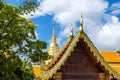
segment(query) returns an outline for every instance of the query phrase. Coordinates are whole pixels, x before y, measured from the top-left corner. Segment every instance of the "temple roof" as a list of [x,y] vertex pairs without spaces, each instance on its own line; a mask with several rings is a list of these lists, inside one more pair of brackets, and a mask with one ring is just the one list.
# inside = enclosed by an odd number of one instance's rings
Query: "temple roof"
[[106,61],[107,62],[120,62],[120,58],[117,52],[100,52],[103,57]]
[[103,57],[106,61],[106,63],[107,61],[109,65],[119,73],[120,73],[120,58],[118,53],[116,52],[107,52],[103,51],[105,52],[100,52]]
[[56,56],[56,58],[51,61],[51,63],[45,71],[44,70],[40,77],[42,80],[46,80],[52,77],[57,71],[58,70],[60,69],[63,64],[64,66],[64,64],[67,59],[72,53],[73,50],[74,52],[74,48],[78,45],[77,44],[81,39],[85,40],[83,41],[86,42],[88,47],[91,49],[89,50],[93,53],[91,54],[95,59],[96,57],[96,62],[99,62],[102,67],[104,67],[105,70],[108,71],[109,74],[113,74],[115,78],[119,79],[120,80],[120,74],[117,72],[109,65],[108,64],[105,60],[101,55],[94,45],[93,45],[92,41],[91,41],[83,30],[83,19],[81,19],[81,23],[80,28],[76,36],[72,38],[69,37],[66,43],[65,43],[63,47],[58,54],[58,56]]

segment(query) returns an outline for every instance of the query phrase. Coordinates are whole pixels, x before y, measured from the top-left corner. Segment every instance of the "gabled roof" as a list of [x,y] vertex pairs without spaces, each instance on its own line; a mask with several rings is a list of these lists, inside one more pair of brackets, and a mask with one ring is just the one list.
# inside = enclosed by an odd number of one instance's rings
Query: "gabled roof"
[[114,77],[120,80],[120,74],[119,74],[112,68],[108,65],[108,64],[100,54],[99,52],[93,44],[88,37],[84,32],[83,30],[82,23],[80,29],[78,32],[76,36],[72,39],[69,38],[68,40],[68,44],[67,42],[63,47],[63,48],[58,55],[51,63],[47,70],[42,72],[41,77],[40,75],[40,79],[44,80],[48,80],[50,78],[55,74],[56,74],[57,70],[59,70],[60,69],[63,64],[64,66],[64,64],[67,59],[71,54],[74,49],[75,46],[76,48],[77,43],[78,41],[79,43],[80,39],[84,39],[84,40],[90,48],[90,50],[93,54],[92,55],[97,58],[97,62],[98,62],[102,65],[100,66],[104,66],[105,70],[107,70],[109,73],[114,75]]
[[59,70],[60,69],[63,64],[64,66],[64,63],[67,59],[69,55],[70,57],[72,50],[73,52],[74,48],[79,40],[81,39],[79,38],[83,38],[84,40],[90,48],[91,52],[93,52],[93,54],[97,59],[97,61],[101,63],[102,67],[103,65],[105,69],[106,70],[111,74],[112,74],[118,79],[120,79],[120,74],[117,73],[114,69],[110,67],[100,54],[93,44],[87,36],[83,31],[78,31],[78,33],[77,34],[69,45],[64,52],[63,54],[62,52],[62,56],[57,57],[57,59],[55,63],[54,61],[54,65],[50,66],[52,67],[50,68],[46,71],[44,71],[41,75],[41,77],[43,80],[51,78],[53,75],[54,74],[58,71],[56,70]]

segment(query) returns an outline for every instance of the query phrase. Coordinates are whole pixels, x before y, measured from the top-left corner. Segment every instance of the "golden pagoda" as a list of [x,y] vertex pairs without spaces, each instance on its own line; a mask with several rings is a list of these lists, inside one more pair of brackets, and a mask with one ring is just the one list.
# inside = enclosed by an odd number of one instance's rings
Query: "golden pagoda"
[[40,80],[109,80],[110,78],[111,73],[115,79],[120,80],[120,60],[118,54],[114,52],[99,52],[87,35],[84,31],[83,28],[83,19],[81,15],[81,22],[80,27],[76,35],[74,37],[73,35],[73,31],[72,29],[70,35],[61,49],[60,50],[56,42],[56,36],[55,38],[54,27],[53,30],[52,39],[50,45],[50,46],[48,49],[48,53],[54,57],[53,59],[49,61],[49,64],[45,65],[46,69],[42,70],[38,78],[37,76],[37,79]]
[[49,47],[48,50],[49,55],[54,56],[52,57],[56,56],[59,51],[59,48],[56,42],[56,38],[54,29],[54,25],[53,28],[52,39]]
[[53,30],[52,37],[50,45],[48,49],[48,54],[53,57],[50,59],[45,61],[45,64],[48,65],[55,57],[59,51],[59,48],[57,43],[56,42],[56,38],[54,29],[55,25],[55,21],[53,21]]

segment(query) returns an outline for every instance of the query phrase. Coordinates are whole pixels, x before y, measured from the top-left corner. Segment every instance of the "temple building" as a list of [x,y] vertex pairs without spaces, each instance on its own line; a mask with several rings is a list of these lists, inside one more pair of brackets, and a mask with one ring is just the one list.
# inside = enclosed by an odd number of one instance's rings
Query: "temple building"
[[53,30],[52,39],[50,45],[48,49],[48,53],[53,56],[53,58],[49,60],[45,61],[44,60],[45,64],[41,63],[41,65],[39,66],[33,66],[33,70],[35,74],[37,79],[40,80],[110,80],[110,76],[114,77],[115,79],[120,80],[120,58],[118,53],[116,52],[99,52],[92,42],[89,38],[84,31],[83,26],[83,19],[81,15],[81,22],[80,27],[76,35],[74,37],[73,32],[73,30],[71,30],[71,32],[68,38],[61,49],[59,49],[58,44],[57,46],[56,39],[54,29]]

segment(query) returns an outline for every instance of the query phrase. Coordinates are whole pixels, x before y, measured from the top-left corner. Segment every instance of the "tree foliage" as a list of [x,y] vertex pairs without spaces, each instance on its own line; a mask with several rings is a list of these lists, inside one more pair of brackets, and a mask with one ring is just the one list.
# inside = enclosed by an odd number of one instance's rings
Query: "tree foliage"
[[[29,20],[28,20],[21,16],[21,12],[23,12],[27,13],[27,10],[29,14],[30,10],[34,10],[34,8],[38,5],[35,5],[35,3],[29,2],[31,3],[26,2],[22,4],[24,4],[24,5],[17,7],[10,5],[6,4],[2,4],[3,6],[0,10],[0,50],[7,50],[12,48],[16,48],[16,53],[23,54],[28,54],[29,57],[34,55],[39,54],[39,58],[41,58],[38,60],[46,59],[48,58],[42,57],[45,55],[47,57],[48,54],[47,53],[42,51],[44,49],[46,49],[46,43],[42,41],[37,40],[36,37],[35,32],[36,26]],[[33,6],[34,4],[35,6]]]
[[34,2],[26,2],[28,1],[23,2],[21,6],[18,6],[18,7],[7,4],[2,0],[0,0],[0,66],[0,80],[30,80],[34,78],[33,73],[29,70],[31,69],[26,68],[26,66],[19,57],[19,55],[27,55],[24,57],[27,57],[31,59],[31,61],[36,62],[40,61],[44,59],[48,59],[49,57],[48,53],[43,51],[45,48],[46,50],[46,44],[44,41],[40,41],[36,39],[35,31],[36,27],[30,20],[28,20],[21,16],[21,15],[25,14],[29,14],[32,11],[34,11],[38,4],[37,4]]
[[[8,52],[10,53],[6,52],[8,53],[4,52],[1,51],[0,56],[0,66],[1,64],[0,69],[0,80],[33,80],[34,79],[34,75],[32,71],[31,69],[30,71],[30,69],[26,67],[26,64],[22,62],[20,58],[17,56],[15,52]],[[11,54],[13,55],[10,55]]]

